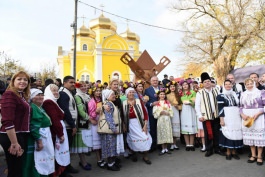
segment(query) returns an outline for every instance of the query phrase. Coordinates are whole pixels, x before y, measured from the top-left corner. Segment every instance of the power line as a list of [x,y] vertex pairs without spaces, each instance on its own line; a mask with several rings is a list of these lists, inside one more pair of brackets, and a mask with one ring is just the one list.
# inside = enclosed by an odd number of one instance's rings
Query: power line
[[143,25],[156,28],[167,30],[171,31],[180,32],[186,32],[193,33],[190,31],[180,30],[169,28],[159,26],[155,25],[149,24],[135,20],[131,19],[115,14],[112,13],[96,7],[88,4],[79,0],[78,2],[85,5],[95,9],[98,10],[102,11],[103,12],[117,17],[120,18],[130,21]]

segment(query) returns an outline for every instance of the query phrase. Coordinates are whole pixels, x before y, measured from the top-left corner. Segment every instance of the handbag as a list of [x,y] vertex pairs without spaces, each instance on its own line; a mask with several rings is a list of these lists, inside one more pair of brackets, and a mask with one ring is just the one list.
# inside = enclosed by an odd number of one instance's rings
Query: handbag
[[[114,109],[113,113],[113,117],[117,131],[116,133],[115,133],[110,129],[109,124],[107,121],[103,110],[102,113],[101,111],[98,122],[98,127],[97,132],[100,134],[116,134],[117,132],[117,134],[121,133],[121,121],[118,109],[116,107],[112,102],[108,102],[111,103],[113,105]],[[102,106],[102,109],[104,109],[104,106]],[[105,102],[103,105],[104,105],[107,103]]]

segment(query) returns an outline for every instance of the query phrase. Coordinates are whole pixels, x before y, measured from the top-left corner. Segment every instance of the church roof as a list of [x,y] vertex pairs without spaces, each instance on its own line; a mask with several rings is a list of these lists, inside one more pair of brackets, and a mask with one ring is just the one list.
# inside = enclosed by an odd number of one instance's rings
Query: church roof
[[134,40],[139,42],[140,41],[140,37],[135,33],[130,31],[128,27],[127,30],[123,33],[122,33],[119,35],[129,40]]
[[84,25],[78,29],[77,30],[77,35],[90,37],[95,39],[96,35],[94,31],[89,28],[88,28]]
[[102,13],[98,18],[90,20],[89,25],[92,30],[96,28],[105,29],[109,29],[115,31],[116,31],[117,27],[116,23],[111,20],[108,18],[106,18]]

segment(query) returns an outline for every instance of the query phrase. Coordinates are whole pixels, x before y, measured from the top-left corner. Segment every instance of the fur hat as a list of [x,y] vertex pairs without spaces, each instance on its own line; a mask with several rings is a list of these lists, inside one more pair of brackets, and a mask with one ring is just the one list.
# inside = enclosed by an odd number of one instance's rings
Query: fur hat
[[203,72],[201,75],[201,80],[202,84],[205,80],[210,80],[211,81],[210,77],[207,72]]

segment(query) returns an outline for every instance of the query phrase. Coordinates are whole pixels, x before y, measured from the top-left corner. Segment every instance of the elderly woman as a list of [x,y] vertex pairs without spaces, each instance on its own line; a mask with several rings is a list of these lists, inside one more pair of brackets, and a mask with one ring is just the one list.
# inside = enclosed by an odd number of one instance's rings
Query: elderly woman
[[27,101],[30,96],[30,87],[29,83],[30,79],[29,75],[25,71],[21,71],[15,74],[14,74],[9,85],[7,89],[2,96],[1,102],[1,113],[2,117],[1,121],[2,125],[0,131],[0,143],[4,150],[8,168],[8,177],[21,177],[22,175],[23,154],[24,151],[27,146],[27,139],[29,132],[30,111],[30,107]]
[[242,135],[242,121],[239,112],[239,102],[238,98],[236,94],[233,90],[232,88],[232,84],[230,80],[225,80],[224,83],[223,92],[217,96],[218,107],[220,120],[220,124],[222,127],[222,133],[219,134],[220,138],[219,139],[219,145],[227,149],[226,158],[226,160],[231,160],[232,157],[237,160],[241,159],[240,158],[236,153],[235,149],[244,147],[243,146]]
[[197,132],[197,122],[195,110],[194,105],[195,107],[195,102],[196,92],[190,89],[190,82],[187,80],[185,80],[181,82],[182,88],[181,96],[181,100],[183,104],[182,106],[181,119],[181,132],[184,136],[185,141],[186,145],[186,151],[195,151],[194,142],[195,135]]
[[[243,142],[245,145],[249,145],[251,150],[251,155],[252,155],[247,162],[252,163],[257,162],[257,165],[262,165],[263,163],[262,154],[263,148],[265,145],[265,129],[264,114],[265,98],[265,94],[264,90],[259,90],[256,88],[255,83],[252,79],[246,79],[245,82],[246,91],[242,93],[242,94],[240,98],[240,113],[243,120],[246,121],[253,119],[254,123],[250,128],[243,126]],[[256,153],[256,148],[257,146],[258,154],[256,154]]]
[[177,87],[177,83],[174,81],[170,81],[170,82],[166,84],[166,85],[168,89],[168,93],[166,96],[172,107],[173,112],[173,116],[171,120],[172,127],[173,133],[173,143],[170,148],[171,151],[175,150],[179,150],[179,148],[176,144],[177,138],[180,138],[180,115],[179,110],[181,103],[181,101],[179,93]]
[[62,111],[57,103],[57,101],[59,97],[58,86],[54,84],[50,84],[45,88],[44,97],[44,101],[42,106],[51,119],[52,124],[51,126],[51,130],[53,142],[53,147],[55,151],[55,172],[49,176],[52,177],[56,177],[62,175],[62,177],[65,170],[65,168],[70,162],[70,158],[68,140],[66,129],[63,119],[64,118],[64,114],[63,109]]
[[[102,125],[99,119],[99,125],[98,132],[100,132],[101,130],[101,143],[102,157],[103,159],[107,159],[108,165],[107,164],[107,169],[113,171],[118,171],[120,170],[120,166],[119,162],[117,162],[116,158],[119,153],[121,146],[124,148],[124,144],[120,140],[124,139],[123,138],[121,132],[121,120],[119,116],[118,109],[114,104],[114,100],[115,102],[116,96],[113,90],[111,90],[105,89],[102,94],[104,103],[103,108],[104,106],[103,112],[105,121]],[[105,129],[109,131],[107,132],[102,132],[101,128],[103,128],[104,125],[108,127]],[[105,106],[106,106],[110,109],[105,109],[104,105]],[[120,136],[119,138],[117,137]]]
[[[135,99],[135,90],[132,88],[128,88],[125,92],[127,98],[128,99],[123,102],[123,107],[125,118],[125,122],[127,123],[126,128],[128,130],[127,137],[127,142],[130,149],[135,152],[144,152],[143,155],[143,161],[147,164],[151,164],[151,162],[148,158],[147,154],[150,149],[152,143],[152,139],[149,133],[148,132],[147,126],[148,122],[148,115],[143,103],[140,99]],[[135,153],[134,152],[133,159],[131,159],[135,162],[137,161],[137,157]]]
[[92,125],[91,127],[92,133],[92,146],[94,152],[95,150],[97,160],[97,164],[100,168],[104,168],[106,163],[101,157],[101,147],[100,136],[97,131],[98,127],[98,121],[100,112],[102,108],[102,101],[101,92],[103,88],[104,87],[100,84],[96,84],[92,91],[92,93],[90,101],[88,103],[88,107],[89,111],[90,121]]
[[31,98],[30,96],[31,104],[30,102],[31,110],[30,131],[30,135],[28,139],[28,147],[24,163],[23,172],[23,176],[26,177],[30,176],[32,177],[47,176],[54,172],[55,168],[54,163],[54,150],[53,145],[50,128],[51,124],[50,117],[46,113],[41,106],[43,102],[44,96],[43,91],[34,88],[29,91],[31,91]]
[[92,134],[91,129],[90,118],[88,114],[88,110],[87,105],[90,99],[89,95],[85,93],[87,92],[87,91],[85,82],[81,81],[80,82],[75,84],[76,90],[76,95],[74,96],[76,104],[77,104],[78,115],[77,122],[77,127],[78,127],[76,136],[74,136],[73,143],[71,148],[71,152],[74,153],[78,153],[80,161],[79,164],[84,170],[91,170],[91,164],[87,163],[85,153],[87,153],[91,151],[92,143]]

